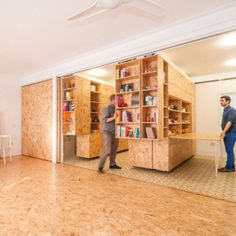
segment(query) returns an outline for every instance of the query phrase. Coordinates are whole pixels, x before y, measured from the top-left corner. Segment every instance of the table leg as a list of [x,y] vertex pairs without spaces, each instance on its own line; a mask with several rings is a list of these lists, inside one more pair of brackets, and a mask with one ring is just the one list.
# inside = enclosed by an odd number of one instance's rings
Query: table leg
[[214,143],[215,149],[215,175],[217,178],[218,168],[218,160],[219,162],[218,158],[217,147],[217,142]]

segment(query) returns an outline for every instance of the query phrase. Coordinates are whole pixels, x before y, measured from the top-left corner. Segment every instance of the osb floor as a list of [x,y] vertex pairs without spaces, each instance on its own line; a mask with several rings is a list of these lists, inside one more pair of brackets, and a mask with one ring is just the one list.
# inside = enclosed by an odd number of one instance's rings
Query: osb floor
[[217,235],[221,236],[236,235],[236,203],[219,200],[139,181],[108,174],[101,175],[94,171],[74,167],[67,165],[54,165],[49,162],[26,157],[18,157],[4,166],[1,159],[0,164],[0,203],[0,236],[22,235],[43,236],[53,235],[112,236],[127,235],[131,236],[168,235],[172,236],[179,235]]
[[[139,168],[134,168],[129,165],[128,156],[128,152],[124,152],[117,155],[117,163],[122,166],[122,170],[109,170],[108,165],[110,160],[107,160],[106,171],[110,173],[138,180],[149,182],[156,184],[170,187],[186,191],[204,195],[226,200],[236,202],[236,172],[232,173],[218,173],[218,177],[215,177],[215,169],[214,158],[210,157],[195,157],[190,159],[169,173],[143,169]],[[96,170],[98,165],[98,159],[88,160],[79,158],[75,158],[64,163],[84,168],[92,169]],[[225,160],[221,160],[221,166],[223,166]]]

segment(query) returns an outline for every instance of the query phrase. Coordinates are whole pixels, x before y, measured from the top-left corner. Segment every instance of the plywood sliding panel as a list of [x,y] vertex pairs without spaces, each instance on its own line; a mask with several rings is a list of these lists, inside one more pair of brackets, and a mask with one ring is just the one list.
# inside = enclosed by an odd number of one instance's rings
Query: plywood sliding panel
[[153,168],[152,151],[152,140],[129,140],[129,160],[132,166],[139,167],[141,167],[151,169]]
[[88,135],[78,135],[77,138],[76,153],[78,157],[80,157],[89,158],[90,156],[89,157],[90,151],[90,134],[86,134]]
[[75,121],[76,125],[75,127],[76,131],[76,135],[80,135],[89,134],[90,132],[90,80],[78,77],[75,77],[75,89],[76,109],[76,115],[75,113],[76,118]]
[[110,95],[115,94],[115,87],[103,84],[101,84],[101,90],[100,88],[101,94],[101,98],[100,111],[99,118],[101,122],[102,120],[102,113],[104,108],[110,104]]
[[47,81],[23,87],[22,88],[22,154],[51,161],[52,159],[52,80]]

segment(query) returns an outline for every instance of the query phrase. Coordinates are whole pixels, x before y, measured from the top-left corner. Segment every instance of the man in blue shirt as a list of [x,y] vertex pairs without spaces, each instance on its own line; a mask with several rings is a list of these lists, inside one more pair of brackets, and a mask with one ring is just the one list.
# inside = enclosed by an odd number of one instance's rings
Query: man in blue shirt
[[234,172],[235,170],[234,159],[235,161],[234,151],[234,147],[236,140],[236,110],[232,107],[230,106],[231,98],[228,96],[222,96],[220,100],[221,106],[224,107],[222,122],[221,126],[222,130],[221,135],[220,135],[222,139],[224,139],[225,148],[227,155],[227,161],[225,167],[218,169],[219,172]]

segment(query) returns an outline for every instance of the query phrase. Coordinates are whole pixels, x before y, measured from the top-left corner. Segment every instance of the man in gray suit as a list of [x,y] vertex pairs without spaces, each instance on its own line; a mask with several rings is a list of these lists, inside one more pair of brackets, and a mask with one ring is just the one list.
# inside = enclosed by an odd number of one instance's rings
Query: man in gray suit
[[103,129],[102,127],[103,133],[103,147],[102,152],[99,163],[98,170],[99,173],[102,173],[107,158],[110,153],[110,168],[113,169],[121,169],[121,167],[116,164],[116,154],[118,146],[118,139],[116,139],[115,134],[115,121],[116,117],[115,106],[115,96],[114,94],[110,96],[110,104],[106,107],[104,108],[103,113],[103,120],[102,118],[103,125]]

